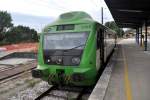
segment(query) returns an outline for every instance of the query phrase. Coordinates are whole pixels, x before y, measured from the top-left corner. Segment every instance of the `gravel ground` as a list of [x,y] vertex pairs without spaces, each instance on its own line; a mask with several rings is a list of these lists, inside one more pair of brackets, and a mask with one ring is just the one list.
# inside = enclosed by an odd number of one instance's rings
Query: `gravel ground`
[[[2,84],[0,84],[0,100],[33,100],[41,94],[51,87],[51,85],[50,85],[46,82],[42,81],[38,79],[32,78],[31,74],[24,76],[24,78],[21,78],[14,80],[13,81]],[[77,97],[78,93],[71,92],[65,91],[53,90],[51,93],[51,94],[68,98],[69,100]],[[49,96],[44,97],[42,100],[66,100],[63,98],[61,98],[49,95]],[[86,100],[88,99],[83,99]]]
[[43,82],[41,82],[37,84],[33,87],[26,88],[25,90],[21,91],[20,91],[16,94],[9,98],[7,99],[10,100],[33,100],[39,95],[45,91],[50,87],[47,83],[42,81]]
[[[51,87],[47,82],[41,81],[43,82],[38,83],[33,87],[26,88],[25,90],[18,91],[17,93],[12,96],[9,97],[8,100],[33,100],[38,96],[44,92],[49,88]],[[67,100],[71,100],[77,97],[78,93],[71,92],[65,91],[64,91],[55,90],[51,92],[51,94],[64,97],[68,98]],[[49,95],[49,96],[44,97],[42,100],[65,100],[67,99],[62,98]],[[89,95],[86,95],[84,100],[88,100],[87,99]]]
[[[38,96],[44,92],[49,88],[52,87],[46,82],[43,81],[37,84],[33,87],[26,88],[25,90],[21,91],[20,91],[16,94],[8,98],[8,100],[33,100]],[[65,91],[63,91],[55,90],[51,92],[51,94],[59,96],[66,97],[66,98],[68,97],[75,98],[77,95],[77,93],[76,93]],[[64,98],[61,98],[52,96],[48,96],[46,97],[45,97],[41,100],[64,100]]]
[[[28,73],[16,79],[14,79],[5,83],[0,84],[0,100],[11,100],[11,97],[14,95],[21,93],[21,91],[22,91],[29,88],[33,87],[37,84],[41,82],[41,80],[33,78],[32,79],[31,73]],[[17,99],[15,100],[19,100],[21,99]],[[12,100],[14,100],[13,98]]]

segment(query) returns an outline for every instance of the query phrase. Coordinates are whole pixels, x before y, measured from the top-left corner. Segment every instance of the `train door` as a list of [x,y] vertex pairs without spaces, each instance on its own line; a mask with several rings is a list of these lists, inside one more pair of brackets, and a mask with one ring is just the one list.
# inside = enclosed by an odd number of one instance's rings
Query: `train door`
[[104,54],[104,61],[106,64],[107,58],[107,33],[105,29],[103,32],[103,38],[104,44],[103,42],[104,46],[103,45],[104,50],[103,52]]
[[103,42],[104,44],[103,39],[104,41],[103,36],[103,30],[102,29],[98,29],[97,32],[97,39],[96,37],[97,41],[96,45],[97,43],[96,56],[96,67],[98,70],[101,66],[101,69],[104,63],[104,50],[103,45],[104,47]]
[[100,56],[101,64],[102,68],[104,65],[104,61],[105,57],[104,52],[105,51],[104,44],[104,29],[100,29],[99,31],[100,35]]
[[96,35],[96,68],[98,71],[101,65],[100,54],[100,35],[99,30],[97,30]]

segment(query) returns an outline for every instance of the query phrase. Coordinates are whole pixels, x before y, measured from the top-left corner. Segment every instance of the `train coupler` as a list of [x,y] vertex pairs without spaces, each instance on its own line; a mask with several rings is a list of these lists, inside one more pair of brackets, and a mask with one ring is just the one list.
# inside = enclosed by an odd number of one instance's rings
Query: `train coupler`
[[33,71],[31,72],[33,77],[36,78],[41,78],[42,76],[42,71],[37,69],[33,69],[35,70],[31,70]]

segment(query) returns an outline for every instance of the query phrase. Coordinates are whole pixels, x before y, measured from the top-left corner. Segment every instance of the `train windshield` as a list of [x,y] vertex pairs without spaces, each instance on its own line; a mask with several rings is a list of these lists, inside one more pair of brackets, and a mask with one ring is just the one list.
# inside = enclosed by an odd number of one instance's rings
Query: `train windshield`
[[[86,44],[86,41],[88,37],[88,33],[81,32],[83,33],[53,33],[44,35],[44,50],[57,49],[62,49],[60,50],[64,49],[62,50],[70,49],[76,47],[78,47],[75,49],[83,49],[85,45],[82,44]],[[80,46],[81,45],[83,46]]]

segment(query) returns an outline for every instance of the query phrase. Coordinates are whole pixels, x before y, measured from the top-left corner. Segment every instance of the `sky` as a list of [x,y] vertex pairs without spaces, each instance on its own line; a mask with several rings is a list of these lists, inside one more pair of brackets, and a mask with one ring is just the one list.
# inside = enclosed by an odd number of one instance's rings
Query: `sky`
[[105,8],[104,9],[104,22],[110,21],[114,20],[113,19],[104,1],[105,0],[0,0],[0,11],[8,11],[11,15],[15,26],[20,25],[28,26],[35,29],[39,32],[41,31],[44,26],[50,23],[56,19],[61,14],[65,12],[74,11],[84,11],[91,15],[93,18],[94,19],[100,22],[101,22],[101,7]]

